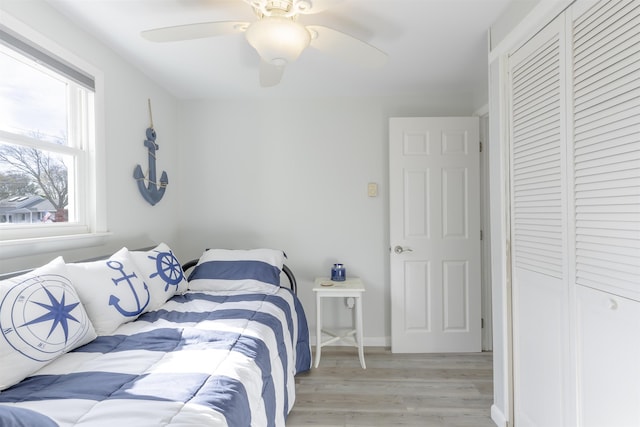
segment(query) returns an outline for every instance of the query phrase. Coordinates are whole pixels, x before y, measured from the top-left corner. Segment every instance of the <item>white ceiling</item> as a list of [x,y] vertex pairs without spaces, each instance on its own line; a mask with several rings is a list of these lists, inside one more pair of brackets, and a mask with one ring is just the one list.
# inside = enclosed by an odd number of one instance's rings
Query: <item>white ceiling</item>
[[308,48],[295,63],[288,65],[281,83],[273,88],[260,88],[258,80],[258,56],[241,34],[213,38],[167,43],[155,43],[142,39],[140,32],[148,29],[199,22],[232,20],[251,21],[256,19],[250,6],[241,0],[48,0],[53,6],[128,60],[177,97],[184,99],[226,97],[298,96],[302,97],[333,96],[455,95],[485,102],[487,90],[487,31],[512,0],[333,0],[331,8],[320,13],[300,16],[300,23],[324,25],[355,36],[385,51],[390,58],[383,68],[368,69],[342,62],[325,53]]

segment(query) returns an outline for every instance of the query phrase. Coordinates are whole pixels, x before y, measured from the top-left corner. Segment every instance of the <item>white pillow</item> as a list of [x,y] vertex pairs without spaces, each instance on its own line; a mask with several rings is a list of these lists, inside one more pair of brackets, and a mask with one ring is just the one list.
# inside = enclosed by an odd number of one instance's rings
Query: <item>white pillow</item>
[[151,295],[143,276],[131,259],[127,248],[122,248],[108,259],[98,261],[67,264],[68,271],[73,282],[98,335],[104,335],[112,333],[119,325],[134,320],[147,309],[150,303]]
[[188,284],[184,275],[181,265],[169,247],[166,243],[161,243],[155,248],[148,251],[128,251],[131,257],[142,274],[151,294],[151,300],[149,306],[145,311],[154,310],[158,308],[174,295],[183,293],[187,290]]
[[241,291],[251,293],[273,294],[280,288],[280,275],[284,261],[284,254],[281,250],[265,249],[239,250],[210,249],[205,251],[189,276],[189,289],[194,290],[217,291]]
[[0,332],[3,337],[0,341],[0,391],[29,376],[59,356],[96,338],[96,333],[73,285],[62,257],[58,257],[44,266],[23,275],[0,281]]

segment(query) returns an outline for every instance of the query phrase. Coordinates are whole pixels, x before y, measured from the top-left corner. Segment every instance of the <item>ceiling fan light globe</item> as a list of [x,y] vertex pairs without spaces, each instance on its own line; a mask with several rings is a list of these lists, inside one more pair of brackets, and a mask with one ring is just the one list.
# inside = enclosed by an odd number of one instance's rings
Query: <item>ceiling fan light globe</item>
[[309,45],[311,38],[309,31],[302,25],[290,19],[276,16],[267,16],[251,24],[245,33],[246,38],[249,43],[258,53],[263,60],[270,63],[290,63],[295,61],[306,47]]

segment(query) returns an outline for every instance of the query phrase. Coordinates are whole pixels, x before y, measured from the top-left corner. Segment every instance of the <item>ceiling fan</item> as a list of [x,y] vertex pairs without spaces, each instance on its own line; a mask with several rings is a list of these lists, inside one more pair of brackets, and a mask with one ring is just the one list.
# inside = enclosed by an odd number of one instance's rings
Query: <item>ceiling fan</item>
[[362,66],[373,67],[381,66],[386,62],[387,56],[384,52],[352,36],[328,27],[316,25],[303,25],[298,22],[299,15],[316,13],[324,10],[322,0],[243,0],[252,7],[259,20],[253,22],[231,21],[205,22],[152,29],[140,32],[143,38],[155,42],[170,42],[244,33],[248,42],[260,55],[260,84],[264,87],[275,86],[280,82],[286,65],[295,61],[308,46]]

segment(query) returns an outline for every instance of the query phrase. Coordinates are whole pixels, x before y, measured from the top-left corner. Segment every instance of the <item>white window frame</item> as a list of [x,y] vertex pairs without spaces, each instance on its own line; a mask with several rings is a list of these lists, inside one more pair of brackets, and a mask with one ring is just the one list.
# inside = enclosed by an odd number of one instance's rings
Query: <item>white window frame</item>
[[94,82],[94,92],[80,90],[81,85],[73,83],[69,85],[68,112],[70,125],[68,130],[69,146],[61,146],[51,147],[52,144],[0,131],[0,138],[5,142],[31,146],[48,151],[72,155],[75,159],[75,169],[69,171],[69,198],[76,198],[76,217],[73,223],[39,224],[35,227],[22,224],[0,225],[0,259],[12,258],[26,255],[85,247],[101,244],[110,233],[107,232],[106,213],[105,147],[104,140],[104,77],[100,70],[64,49],[51,40],[7,14],[0,14],[0,24],[32,45],[87,75],[92,77]]

